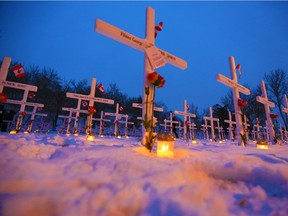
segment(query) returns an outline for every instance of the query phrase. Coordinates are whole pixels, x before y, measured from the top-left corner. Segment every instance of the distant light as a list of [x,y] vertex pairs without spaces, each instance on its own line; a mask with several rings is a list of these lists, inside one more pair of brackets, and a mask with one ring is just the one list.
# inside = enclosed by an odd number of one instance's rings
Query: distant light
[[74,132],[74,136],[78,136],[80,134],[78,132]]
[[24,133],[25,134],[29,134],[31,132],[29,130],[25,130]]
[[115,137],[118,138],[120,139],[122,137],[119,135]]
[[16,134],[18,132],[16,130],[12,130],[8,133],[12,134]]

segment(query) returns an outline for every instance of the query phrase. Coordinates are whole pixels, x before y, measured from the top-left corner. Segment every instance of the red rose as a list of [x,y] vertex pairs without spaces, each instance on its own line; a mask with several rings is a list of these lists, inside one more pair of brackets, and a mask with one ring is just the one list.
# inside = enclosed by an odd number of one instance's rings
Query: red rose
[[158,80],[159,74],[156,72],[151,72],[153,73],[149,73],[147,76],[148,81],[153,84]]

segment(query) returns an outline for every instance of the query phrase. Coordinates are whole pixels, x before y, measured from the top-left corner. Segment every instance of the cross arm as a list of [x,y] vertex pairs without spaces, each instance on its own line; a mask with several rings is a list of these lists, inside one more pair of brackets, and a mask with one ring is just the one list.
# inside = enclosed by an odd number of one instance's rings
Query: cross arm
[[263,104],[268,104],[270,107],[274,107],[275,105],[273,102],[269,101],[266,99],[260,96],[257,96],[256,99],[257,101]]
[[[144,52],[146,47],[151,44],[147,41],[139,38],[114,26],[106,22],[99,19],[96,19],[95,28],[95,32],[97,32],[105,36],[124,44],[133,48],[141,51]],[[177,67],[182,69],[186,69],[187,67],[187,63],[186,61],[167,52],[158,48],[160,52],[167,62]]]
[[217,81],[222,83],[223,84],[232,88],[237,88],[239,91],[240,92],[246,95],[250,95],[250,90],[241,85],[234,81],[226,77],[221,74],[217,74],[216,79]]
[[21,83],[14,82],[8,81],[2,81],[2,83],[1,84],[6,87],[15,88],[24,90],[29,89],[27,90],[32,91],[36,92],[38,88],[37,86],[34,86]]
[[45,106],[42,104],[29,102],[23,101],[19,101],[15,100],[7,99],[5,103],[16,104],[21,105],[23,104],[27,106],[39,107],[43,108]]
[[187,113],[179,111],[174,111],[175,114],[184,115],[191,117],[196,117],[196,115],[195,114]]

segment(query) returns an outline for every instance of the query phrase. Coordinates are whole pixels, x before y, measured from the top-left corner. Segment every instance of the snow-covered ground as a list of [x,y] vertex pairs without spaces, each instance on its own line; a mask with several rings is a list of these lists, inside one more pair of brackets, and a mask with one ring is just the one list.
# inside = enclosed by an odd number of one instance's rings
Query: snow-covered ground
[[0,215],[7,216],[57,216],[126,215],[215,215],[219,216],[232,215],[288,215],[288,144],[269,146],[268,150],[257,149],[253,142],[249,143],[248,147],[242,147],[226,142],[222,144],[203,140],[198,140],[197,144],[187,143],[181,140],[175,140],[175,159],[161,158],[156,156],[155,150],[150,153],[143,148],[137,138],[119,139],[112,137],[96,137],[94,141],[87,141],[84,135],[78,137],[52,134],[20,134],[12,135],[0,132]]

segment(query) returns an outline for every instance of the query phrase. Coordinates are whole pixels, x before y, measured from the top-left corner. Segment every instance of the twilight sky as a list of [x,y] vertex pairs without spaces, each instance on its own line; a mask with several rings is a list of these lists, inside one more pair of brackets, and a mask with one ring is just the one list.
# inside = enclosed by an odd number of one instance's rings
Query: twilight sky
[[170,1],[166,2],[133,2],[127,1],[121,2],[99,2],[95,1],[81,2],[4,2],[0,1],[0,59],[7,55],[25,66],[32,65],[46,66],[55,69],[64,80],[72,79],[76,80],[87,79],[90,84],[93,76],[107,88],[110,83],[116,83],[122,92],[130,96],[142,96],[143,83],[144,53],[94,32],[96,17],[143,39],[145,35],[145,23],[146,7],[150,6],[155,9],[155,23],[164,22],[163,31],[158,34],[155,43],[158,47],[187,61],[188,67],[185,71],[168,64],[157,70],[166,80],[165,87],[156,90],[156,101],[162,101],[168,106],[169,110],[182,110],[184,99],[199,107],[200,111],[220,102],[220,98],[228,93],[229,88],[216,81],[216,74],[220,73],[230,78],[228,59],[230,55],[235,57],[236,64],[241,64],[243,73],[239,82],[254,88],[259,84],[265,73],[280,68],[288,71],[288,2],[197,2],[193,1],[175,2]]

